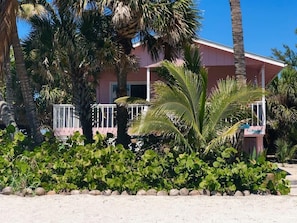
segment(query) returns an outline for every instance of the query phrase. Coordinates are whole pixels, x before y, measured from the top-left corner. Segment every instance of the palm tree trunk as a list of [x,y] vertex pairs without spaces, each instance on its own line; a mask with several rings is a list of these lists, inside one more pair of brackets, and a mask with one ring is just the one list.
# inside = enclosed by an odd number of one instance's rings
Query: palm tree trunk
[[240,0],[230,0],[231,17],[232,23],[232,34],[233,40],[234,58],[235,72],[236,78],[239,84],[242,85],[246,85],[246,68],[245,59],[244,48],[243,35],[242,22],[242,18],[240,4]]
[[[121,104],[117,104],[117,113],[116,117],[117,125],[117,144],[121,144],[126,148],[128,148],[128,143],[129,145],[131,139],[129,135],[127,134],[129,117],[128,112],[126,105]],[[117,70],[117,81],[118,85],[117,92],[117,98],[125,96],[127,96],[127,72],[125,68],[125,67],[124,63],[123,66],[118,69]]]
[[81,123],[83,135],[86,137],[86,142],[88,143],[92,143],[93,141],[92,123],[91,112],[91,103],[93,103],[93,101],[87,86],[86,80],[84,80],[83,75],[79,74],[83,72],[81,71],[77,71],[75,72],[73,68],[73,74],[76,74],[72,76],[73,103],[75,107]]
[[14,116],[15,114],[14,104],[16,100],[15,99],[15,95],[13,85],[13,80],[10,63],[10,51],[8,51],[6,56],[5,59],[4,69],[6,86],[6,102],[7,102],[10,109],[10,111]]
[[26,72],[26,68],[25,66],[24,59],[17,31],[16,24],[15,25],[12,35],[12,44],[14,52],[16,68],[16,72],[18,76],[20,83],[23,98],[25,106],[26,114],[28,122],[30,126],[30,130],[36,143],[38,144],[42,142],[43,141],[43,137],[40,131],[40,125],[39,121],[37,117],[36,108],[36,106],[33,99],[33,92],[30,85],[29,78]]

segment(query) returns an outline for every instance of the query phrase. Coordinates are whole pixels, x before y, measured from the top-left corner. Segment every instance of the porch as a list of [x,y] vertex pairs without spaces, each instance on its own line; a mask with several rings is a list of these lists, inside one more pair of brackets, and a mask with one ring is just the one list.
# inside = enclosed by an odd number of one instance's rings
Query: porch
[[[73,133],[77,131],[82,132],[80,121],[75,111],[75,107],[70,104],[53,104],[53,130],[55,136],[61,139],[65,139],[69,136],[73,135]],[[116,115],[116,104],[95,104],[91,106],[91,110],[93,129],[93,135],[97,132],[104,135],[108,133],[117,134]],[[147,110],[147,105],[139,104],[134,104],[132,105],[128,105],[128,109],[129,119],[131,121],[136,117],[142,113],[146,108]]]
[[[266,118],[265,99],[261,100],[254,103],[250,105],[250,109],[251,113],[250,121],[244,125],[244,142],[245,148],[243,149],[247,152],[251,152],[254,149],[256,149],[258,153],[263,151],[263,138],[265,134]],[[79,119],[75,112],[75,107],[70,104],[55,104],[53,107],[53,129],[55,136],[61,139],[65,139],[72,134],[77,131],[82,132],[82,131]],[[105,135],[108,133],[117,134],[116,113],[116,104],[95,104],[91,106],[92,111],[91,111],[93,123],[93,133],[99,132],[101,134]],[[147,105],[139,104],[129,104],[128,107],[129,120],[132,121],[136,117],[145,111],[148,107]]]

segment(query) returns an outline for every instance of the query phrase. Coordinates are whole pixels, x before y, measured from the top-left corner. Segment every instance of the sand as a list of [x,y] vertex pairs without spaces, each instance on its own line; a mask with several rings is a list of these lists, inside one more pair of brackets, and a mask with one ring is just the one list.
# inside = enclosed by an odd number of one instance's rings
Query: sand
[[108,223],[190,223],[194,222],[213,223],[233,223],[237,222],[248,223],[281,223],[286,222],[293,223],[297,222],[297,164],[286,164],[285,167],[279,166],[288,173],[287,178],[291,183],[292,186],[290,195],[282,196],[266,195],[268,196],[253,195],[242,197],[235,197],[229,196],[225,197],[211,196],[179,196],[175,197],[167,196],[163,197],[155,196],[105,196],[101,195],[97,196],[87,195],[50,195],[38,197],[21,197],[13,195],[0,195],[0,223]]
[[270,195],[266,196],[256,195],[252,195],[244,197],[190,196],[167,197],[147,196],[112,196],[72,195],[50,195],[38,197],[24,197],[0,195],[0,223],[58,223],[62,222],[77,223],[112,223],[116,222],[123,223],[155,223],[160,222],[164,223],[181,222],[250,222],[270,222],[297,222],[297,196],[292,195],[288,196],[276,196]]

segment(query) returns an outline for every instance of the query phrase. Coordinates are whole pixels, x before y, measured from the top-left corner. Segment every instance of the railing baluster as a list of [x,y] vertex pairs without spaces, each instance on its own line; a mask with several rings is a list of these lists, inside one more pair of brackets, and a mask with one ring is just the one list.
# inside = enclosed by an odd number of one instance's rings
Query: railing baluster
[[[70,133],[78,128],[81,128],[79,117],[76,115],[74,106],[70,104],[58,104],[53,106],[53,130],[63,131],[68,129]],[[91,115],[92,119],[93,127],[99,129],[103,132],[107,132],[107,129],[112,129],[116,127],[116,121],[115,117],[116,109],[116,104],[95,104],[91,106]],[[130,121],[134,119],[139,115],[145,111],[147,107],[146,105],[134,104],[136,105],[129,105],[128,107],[129,117]]]

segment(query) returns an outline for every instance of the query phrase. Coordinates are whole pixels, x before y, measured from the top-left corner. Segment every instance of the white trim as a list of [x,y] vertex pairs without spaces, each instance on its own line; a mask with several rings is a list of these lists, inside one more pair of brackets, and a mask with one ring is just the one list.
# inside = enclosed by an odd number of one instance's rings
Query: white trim
[[265,126],[266,126],[266,107],[265,92],[265,65],[264,63],[261,69],[261,79],[263,92],[262,101],[262,107],[263,117],[263,121],[262,125]]
[[[245,52],[245,57],[248,58],[256,60],[270,64],[282,67],[285,67],[286,65],[284,62],[271,58],[247,52]],[[232,53],[233,55],[234,51],[233,48],[207,40],[203,39],[193,39],[193,41],[199,44],[200,44],[211,47],[228,52]],[[135,48],[140,46],[144,43],[138,42],[137,42],[133,44],[134,49]]]
[[146,91],[147,97],[146,99],[149,103],[150,99],[150,86],[151,88],[150,83],[150,69],[148,66],[147,70],[146,83]]
[[[261,56],[256,54],[245,52],[245,57],[256,60],[260,61],[274,65],[282,67],[283,67],[287,66],[281,61],[271,58]],[[199,39],[194,39],[193,41],[197,43],[205,45],[211,47],[228,52],[232,53],[233,55],[234,51],[233,48],[229,47],[216,43],[207,40]]]

